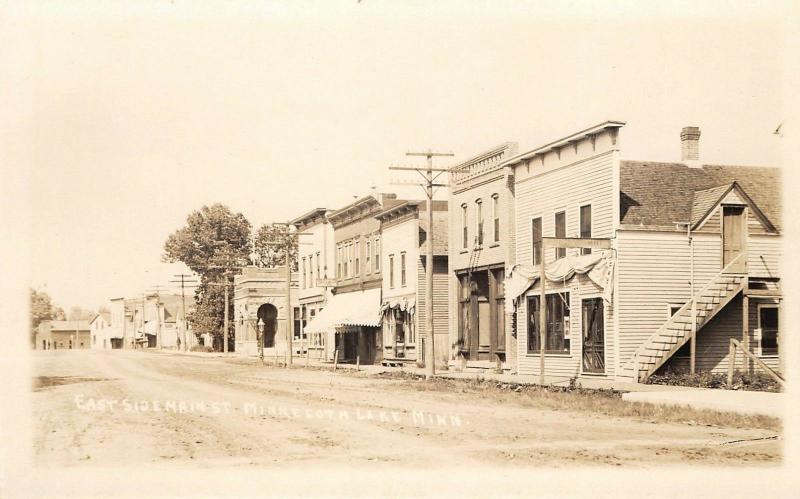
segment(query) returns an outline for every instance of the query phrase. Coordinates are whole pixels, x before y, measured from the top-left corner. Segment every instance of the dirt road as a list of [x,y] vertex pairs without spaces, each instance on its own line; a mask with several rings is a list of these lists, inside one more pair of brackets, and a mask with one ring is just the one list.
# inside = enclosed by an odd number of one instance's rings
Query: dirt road
[[253,361],[160,353],[117,351],[61,351],[35,352],[36,387],[33,394],[36,462],[40,465],[108,466],[176,463],[201,466],[240,465],[292,466],[341,463],[422,467],[441,465],[565,466],[594,464],[645,467],[692,463],[744,465],[778,463],[781,458],[781,440],[755,440],[777,436],[775,430],[741,429],[682,424],[658,424],[631,418],[533,408],[513,403],[498,403],[472,394],[414,390],[408,382],[313,370],[263,367]]

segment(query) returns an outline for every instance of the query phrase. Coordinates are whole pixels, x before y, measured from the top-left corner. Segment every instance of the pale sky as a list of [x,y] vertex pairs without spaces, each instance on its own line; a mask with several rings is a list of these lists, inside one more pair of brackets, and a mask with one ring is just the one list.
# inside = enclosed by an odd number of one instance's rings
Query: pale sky
[[12,173],[26,183],[31,285],[47,291],[65,310],[74,305],[95,308],[113,297],[138,294],[185,268],[160,265],[163,241],[183,224],[190,211],[218,201],[244,213],[253,225],[290,219],[316,207],[337,208],[368,192],[371,185],[419,199],[420,192],[387,184],[394,178],[415,178],[386,170],[391,164],[423,164],[421,159],[405,158],[405,151],[432,148],[456,153],[456,159],[439,162],[442,167],[505,141],[517,141],[523,151],[607,119],[627,120],[621,141],[624,159],[679,160],[679,129],[688,124],[702,127],[701,158],[704,162],[781,166],[780,138],[771,132],[786,118],[782,98],[785,5],[775,2],[544,2],[400,2],[347,0],[318,2],[85,2],[21,4],[7,10],[3,46],[15,49],[7,68],[19,90],[6,108],[17,135],[7,135],[9,149],[30,160],[30,165]]

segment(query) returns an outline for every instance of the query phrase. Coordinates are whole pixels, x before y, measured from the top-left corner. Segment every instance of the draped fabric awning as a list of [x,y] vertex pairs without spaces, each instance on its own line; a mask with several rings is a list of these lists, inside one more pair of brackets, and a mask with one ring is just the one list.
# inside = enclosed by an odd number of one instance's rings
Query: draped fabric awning
[[338,327],[349,326],[358,326],[379,327],[381,323],[380,289],[373,289],[369,290],[337,294],[330,298],[323,310],[311,321],[307,324],[304,330],[308,333],[320,333],[334,330]]
[[[554,282],[563,282],[572,278],[576,274],[583,274],[604,290],[603,297],[607,303],[611,303],[613,288],[613,273],[614,267],[613,252],[608,250],[587,255],[575,256],[568,256],[546,264],[545,271],[547,279]],[[528,265],[517,264],[513,266],[509,275],[505,281],[506,313],[513,313],[519,299],[524,293],[534,285],[539,278],[539,268]]]
[[382,313],[389,309],[397,309],[401,311],[406,311],[410,314],[414,313],[416,305],[416,299],[415,295],[408,295],[410,296],[395,297],[384,299],[384,300],[381,306],[381,313]]

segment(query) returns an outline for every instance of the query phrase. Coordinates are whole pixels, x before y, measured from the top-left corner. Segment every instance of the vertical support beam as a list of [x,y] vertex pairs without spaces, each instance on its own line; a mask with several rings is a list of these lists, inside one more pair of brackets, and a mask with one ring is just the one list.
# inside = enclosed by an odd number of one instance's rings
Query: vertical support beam
[[[292,329],[293,325],[293,309],[291,303],[291,276],[290,253],[290,248],[291,244],[288,236],[285,243],[286,263],[286,307],[287,312],[286,316],[287,320],[287,325],[286,329],[287,335],[286,345],[288,357],[287,365],[292,366],[293,346],[292,342],[293,338],[293,333]],[[289,228],[287,224],[287,237]]]
[[727,383],[729,387],[733,384],[733,379],[735,367],[736,359],[736,348],[732,338],[729,342],[729,360],[727,376]]
[[541,385],[545,385],[545,349],[547,314],[545,287],[546,286],[545,265],[546,251],[547,245],[542,237],[540,261],[540,290],[539,311],[540,319],[539,330],[540,352],[540,374],[539,381]]
[[223,352],[226,353],[228,352],[228,341],[229,319],[229,294],[227,282],[228,280],[228,276],[226,272],[224,275],[224,317],[223,344]]
[[690,365],[690,373],[695,375],[696,365],[696,345],[697,323],[697,316],[694,283],[695,279],[694,272],[694,250],[693,239],[691,231],[691,224],[687,224],[687,235],[690,248],[690,288],[691,310]]
[[697,332],[696,309],[696,301],[693,296],[691,299],[691,310],[690,353],[690,373],[695,375],[696,369],[696,336]]
[[[742,311],[742,345],[747,352],[751,351],[749,336],[749,300],[747,282],[745,277],[745,287],[743,288]],[[752,370],[752,364],[746,356],[743,360],[744,360],[747,374],[751,374]]]

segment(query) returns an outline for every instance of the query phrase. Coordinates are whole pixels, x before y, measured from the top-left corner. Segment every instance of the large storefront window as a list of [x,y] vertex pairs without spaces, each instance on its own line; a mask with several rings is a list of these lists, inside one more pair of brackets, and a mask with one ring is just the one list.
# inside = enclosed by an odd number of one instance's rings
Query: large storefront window
[[[568,354],[570,350],[569,326],[570,320],[570,293],[555,293],[546,295],[547,317],[547,323],[545,339],[545,353],[563,353]],[[536,353],[540,352],[539,332],[540,320],[539,295],[527,297],[528,329],[527,353]]]

